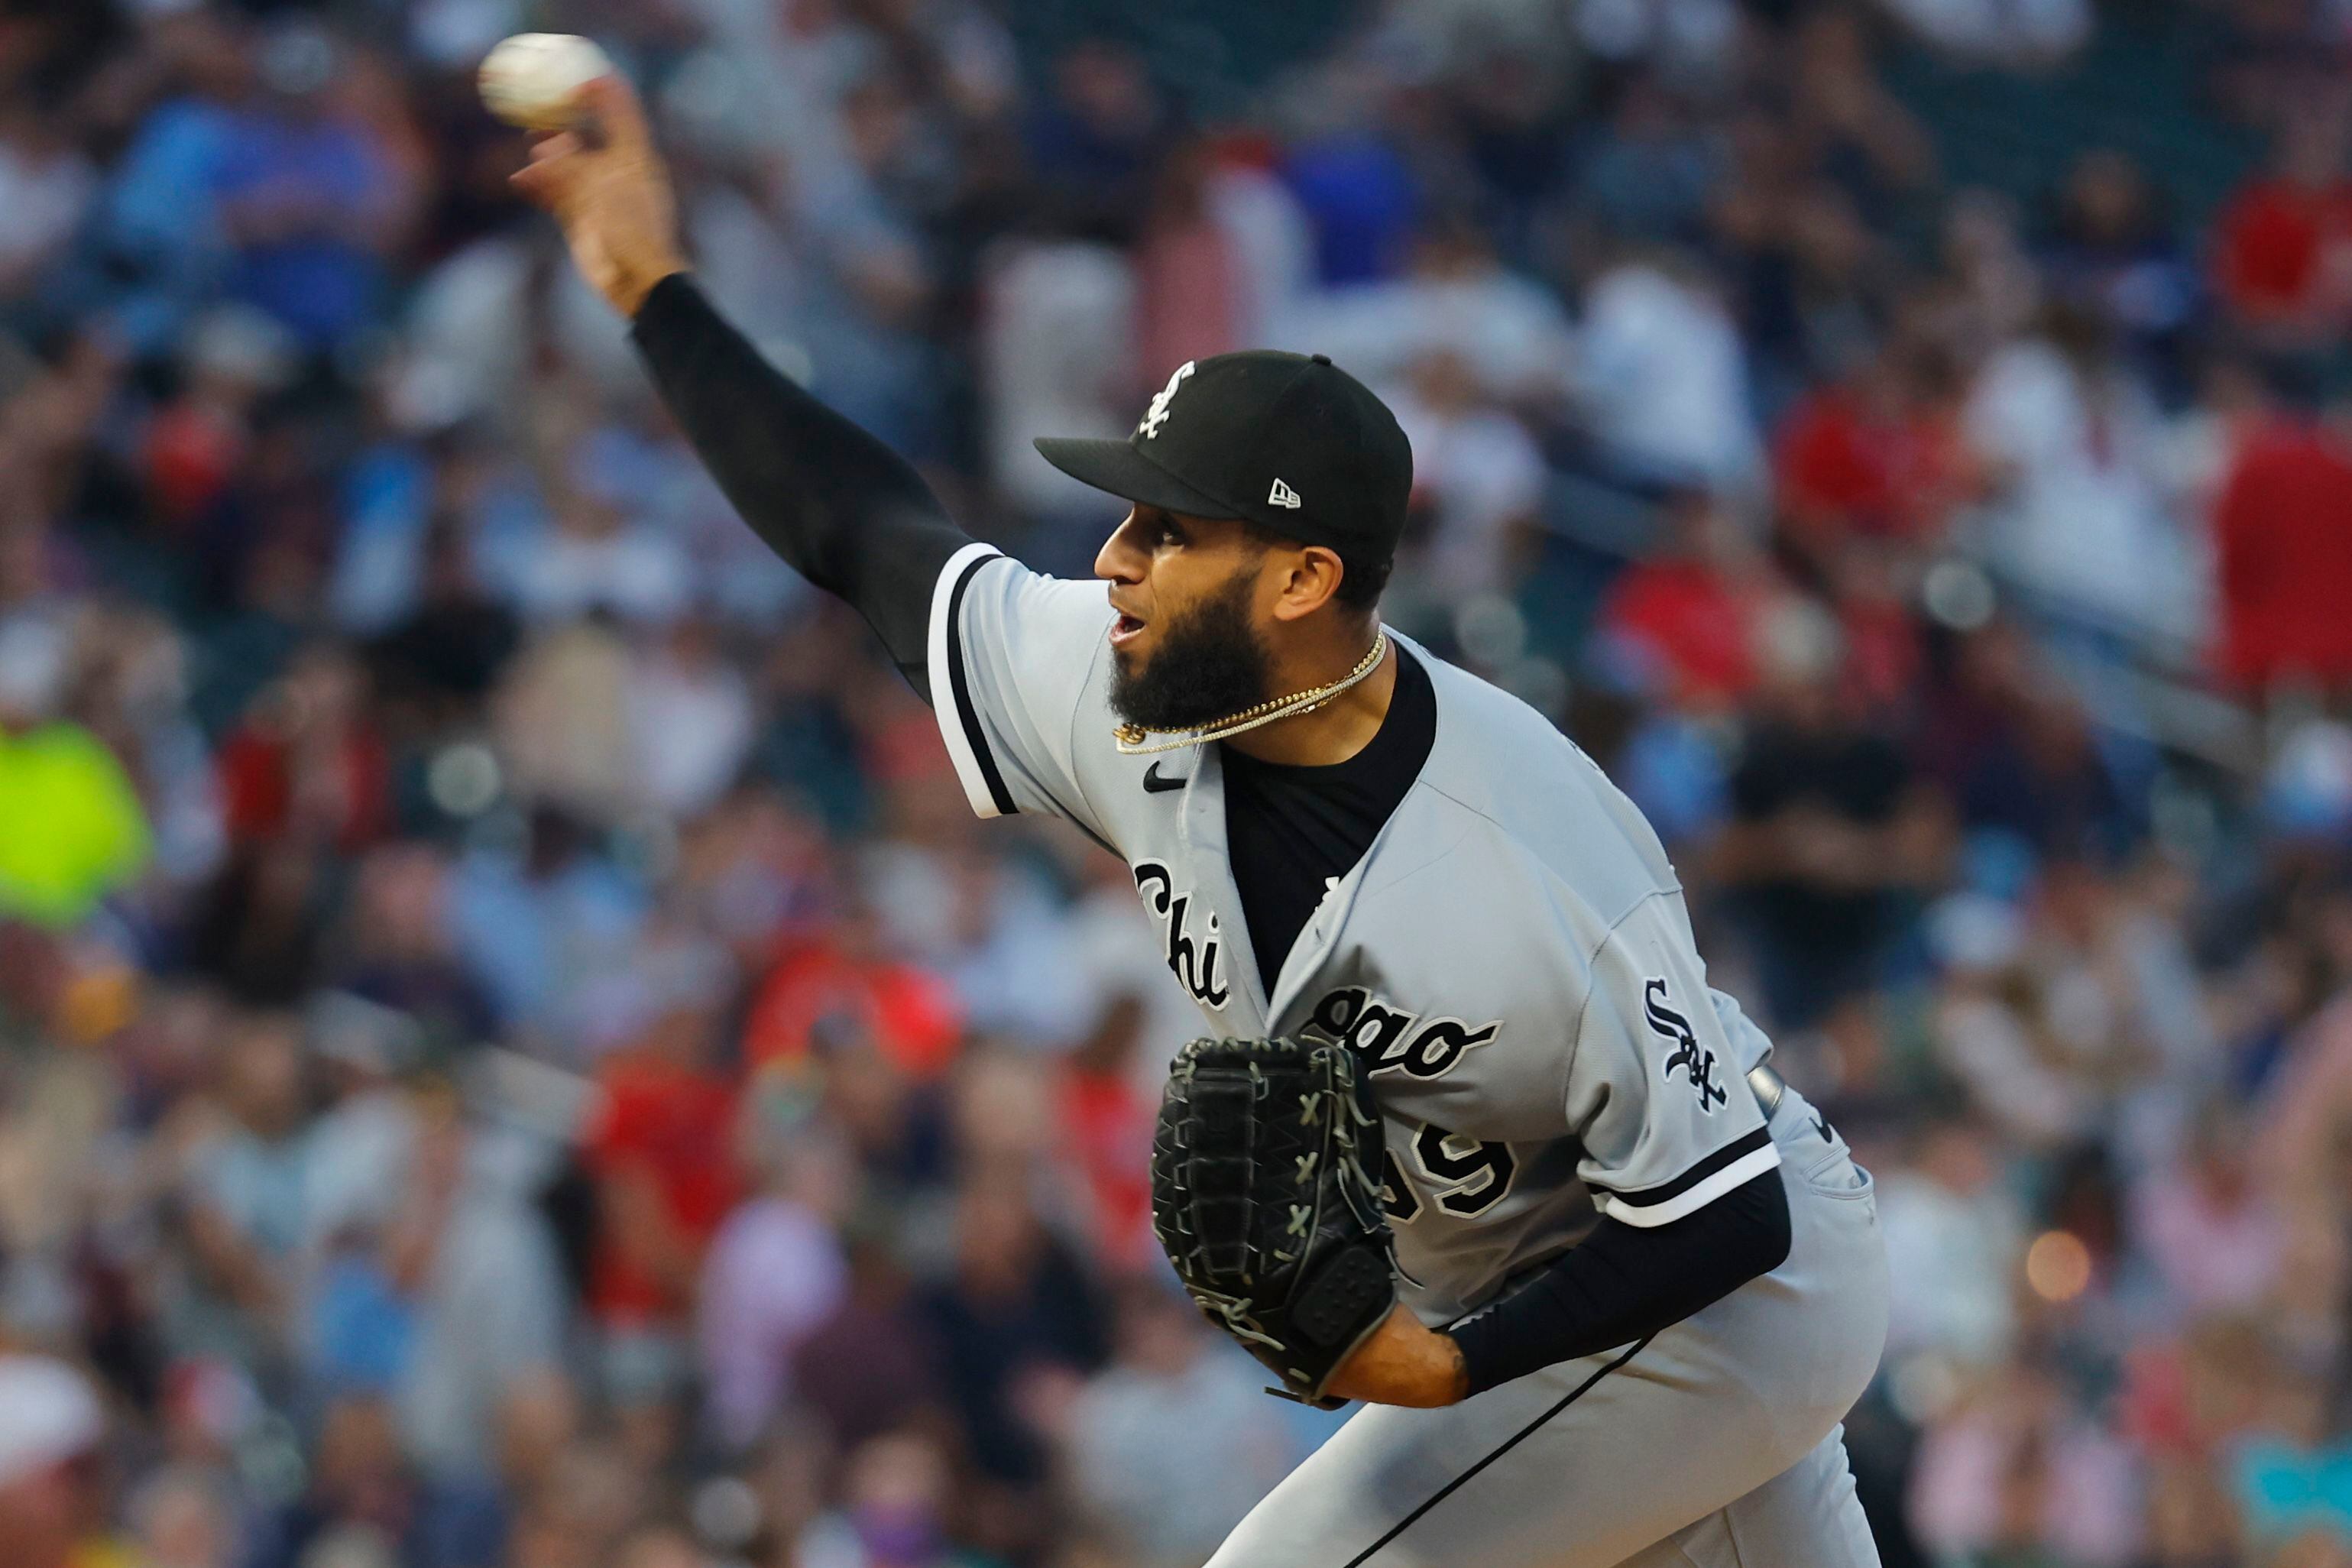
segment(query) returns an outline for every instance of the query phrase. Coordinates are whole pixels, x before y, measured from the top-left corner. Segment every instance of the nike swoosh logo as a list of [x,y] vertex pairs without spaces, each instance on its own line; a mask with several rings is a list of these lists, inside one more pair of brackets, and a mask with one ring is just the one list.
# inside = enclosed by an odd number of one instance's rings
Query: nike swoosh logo
[[1160,772],[1161,764],[1155,761],[1148,769],[1143,780],[1143,787],[1147,793],[1160,793],[1183,789],[1189,781],[1189,777],[1163,777]]

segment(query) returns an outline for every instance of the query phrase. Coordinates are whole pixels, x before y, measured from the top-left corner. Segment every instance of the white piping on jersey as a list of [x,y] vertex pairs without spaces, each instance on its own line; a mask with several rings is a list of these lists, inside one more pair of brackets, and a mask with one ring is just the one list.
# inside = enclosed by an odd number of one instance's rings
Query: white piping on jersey
[[1591,1189],[1596,1209],[1605,1216],[1641,1228],[1659,1226],[1696,1212],[1727,1193],[1782,1163],[1778,1143],[1770,1141],[1664,1203],[1647,1206],[1625,1204],[1601,1188]]
[[984,819],[1001,816],[978,759],[964,731],[952,686],[949,637],[961,632],[949,625],[954,586],[963,571],[976,561],[1003,553],[992,545],[975,541],[959,549],[949,560],[934,584],[927,637],[927,666],[933,709],[956,775],[975,815]]

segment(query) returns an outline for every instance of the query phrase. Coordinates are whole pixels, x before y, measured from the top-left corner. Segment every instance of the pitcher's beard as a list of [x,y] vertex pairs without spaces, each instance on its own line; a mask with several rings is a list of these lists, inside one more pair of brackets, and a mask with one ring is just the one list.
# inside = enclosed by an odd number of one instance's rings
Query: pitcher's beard
[[1221,589],[1191,610],[1161,626],[1157,648],[1134,670],[1115,658],[1109,702],[1120,719],[1155,731],[1199,729],[1263,703],[1270,699],[1271,660],[1250,619],[1251,574],[1240,571]]

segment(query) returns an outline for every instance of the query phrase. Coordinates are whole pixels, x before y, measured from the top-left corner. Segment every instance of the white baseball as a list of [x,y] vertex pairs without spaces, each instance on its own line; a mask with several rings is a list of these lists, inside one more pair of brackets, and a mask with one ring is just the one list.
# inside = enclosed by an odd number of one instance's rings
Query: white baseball
[[591,39],[570,34],[526,33],[505,37],[487,54],[478,70],[478,86],[484,103],[493,114],[512,124],[533,131],[559,131],[570,127],[576,118],[578,91],[583,84],[614,69],[608,56]]

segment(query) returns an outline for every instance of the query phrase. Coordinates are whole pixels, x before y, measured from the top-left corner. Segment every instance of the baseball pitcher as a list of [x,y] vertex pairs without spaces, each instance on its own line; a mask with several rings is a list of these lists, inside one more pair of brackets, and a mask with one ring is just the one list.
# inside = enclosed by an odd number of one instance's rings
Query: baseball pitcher
[[806,577],[853,603],[929,703],[974,811],[1061,816],[1127,863],[1174,979],[1198,1004],[1208,1037],[1179,1053],[1154,1157],[1155,1221],[1189,1289],[1298,1397],[1367,1405],[1236,1528],[1212,1568],[1852,1568],[1878,1562],[1843,1454],[1840,1422],[1875,1369],[1885,1328],[1886,1274],[1871,1182],[1837,1135],[1769,1066],[1770,1042],[1706,976],[1675,874],[1646,821],[1582,752],[1528,707],[1382,627],[1377,606],[1405,520],[1412,454],[1393,417],[1369,390],[1320,355],[1237,353],[1176,367],[1127,440],[1040,440],[1048,460],[1129,505],[1086,582],[1047,579],[960,531],[907,464],[769,366],[698,292],[679,247],[667,180],[627,84],[607,76],[585,92],[601,134],[543,137],[516,183],[555,214],[583,274],[625,315],[658,391],[745,521]]

